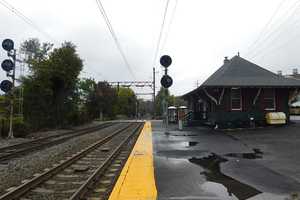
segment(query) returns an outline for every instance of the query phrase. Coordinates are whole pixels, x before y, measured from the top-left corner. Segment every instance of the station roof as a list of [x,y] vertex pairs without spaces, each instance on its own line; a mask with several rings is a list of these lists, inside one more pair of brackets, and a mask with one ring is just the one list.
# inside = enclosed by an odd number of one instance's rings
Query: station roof
[[239,56],[235,56],[229,60],[225,60],[223,65],[214,73],[198,88],[184,95],[185,96],[194,92],[201,88],[218,87],[222,88],[225,87],[277,87],[300,88],[300,80],[293,78],[288,78],[281,75],[278,75],[259,66]]

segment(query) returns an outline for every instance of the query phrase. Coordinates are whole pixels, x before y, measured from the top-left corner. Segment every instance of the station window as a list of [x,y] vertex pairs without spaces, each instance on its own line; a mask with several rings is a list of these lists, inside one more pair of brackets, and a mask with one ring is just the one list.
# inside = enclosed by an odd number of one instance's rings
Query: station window
[[263,101],[265,111],[266,110],[275,110],[275,90],[273,89],[264,89],[264,93],[263,97],[264,95]]
[[242,104],[241,89],[239,88],[231,88],[231,109],[234,110],[242,110]]

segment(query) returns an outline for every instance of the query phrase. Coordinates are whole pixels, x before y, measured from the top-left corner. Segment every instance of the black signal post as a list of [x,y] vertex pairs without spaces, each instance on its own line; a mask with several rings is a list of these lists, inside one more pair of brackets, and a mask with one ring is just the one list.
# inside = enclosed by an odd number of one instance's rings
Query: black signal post
[[168,88],[171,86],[172,86],[173,82],[172,78],[167,74],[168,72],[168,67],[171,65],[172,61],[171,57],[167,55],[165,55],[160,58],[160,64],[165,68],[165,72],[164,76],[161,79],[161,84],[163,87],[167,89]]
[[172,78],[168,75],[168,67],[172,64],[172,60],[170,56],[166,55],[165,55],[160,58],[160,63],[165,69],[165,73],[161,79],[161,85],[166,89],[165,91],[164,108],[164,112],[166,123],[165,121],[166,127],[166,131],[167,133],[168,123],[168,110],[167,93],[167,89],[172,86],[173,82]]
[[12,125],[13,119],[13,115],[14,95],[13,91],[15,84],[15,73],[16,55],[16,51],[14,48],[14,42],[10,39],[4,39],[2,43],[2,47],[6,52],[7,50],[7,56],[12,58],[5,59],[1,64],[1,68],[6,72],[7,77],[9,77],[13,80],[3,80],[0,84],[0,88],[3,92],[8,93],[10,93],[10,122],[9,129],[8,138],[12,138],[14,137],[13,132],[13,123]]

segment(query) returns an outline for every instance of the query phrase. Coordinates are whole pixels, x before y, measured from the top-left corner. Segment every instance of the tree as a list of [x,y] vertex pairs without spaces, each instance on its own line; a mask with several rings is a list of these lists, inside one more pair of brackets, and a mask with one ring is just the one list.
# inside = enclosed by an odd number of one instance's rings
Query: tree
[[151,117],[153,114],[153,101],[148,100],[138,99],[139,104],[138,109],[140,116],[144,118],[151,118]]
[[104,81],[105,82],[99,82],[96,84],[94,84],[94,92],[90,93],[87,103],[87,107],[89,115],[90,115],[94,118],[107,118],[112,119],[115,115],[114,111],[114,107],[117,101],[117,94],[115,89],[111,87],[108,83]]
[[187,106],[187,102],[181,97],[177,96],[174,96],[174,105],[177,106]]
[[173,105],[174,101],[174,96],[171,96],[168,89],[166,89],[162,87],[161,87],[157,95],[156,96],[156,100],[155,105],[156,115],[158,116],[162,116],[163,114],[164,109],[163,105],[165,98],[167,101],[169,106],[172,105]]
[[78,80],[78,76],[83,66],[82,61],[77,54],[75,45],[69,42],[64,42],[61,47],[55,49],[45,57],[34,57],[33,55],[31,66],[32,69],[31,74],[23,79],[24,93],[24,112],[25,118],[34,128],[49,127],[57,126],[58,127],[68,124],[68,117],[74,115],[78,110],[77,102],[79,98],[76,92],[76,87]]
[[[40,61],[44,59],[48,56],[49,51],[53,48],[53,44],[49,43],[40,43],[39,39],[35,38],[31,38],[27,40],[26,40],[22,43],[20,47],[20,51],[24,53],[27,56],[26,61],[29,64],[35,61]],[[32,65],[28,65],[30,66]]]
[[129,88],[121,87],[120,86],[118,93],[118,99],[116,107],[116,113],[120,115],[124,115],[130,118],[134,117],[136,113],[137,99],[135,94],[133,90]]

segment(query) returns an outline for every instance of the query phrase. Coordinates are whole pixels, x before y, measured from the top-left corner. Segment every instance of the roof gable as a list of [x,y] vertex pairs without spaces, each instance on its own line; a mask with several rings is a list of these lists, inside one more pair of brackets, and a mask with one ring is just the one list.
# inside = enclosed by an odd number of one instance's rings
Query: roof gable
[[222,87],[231,86],[249,87],[254,86],[277,86],[281,87],[288,86],[300,86],[300,81],[292,78],[286,78],[280,75],[278,75],[259,66],[239,56],[235,56],[222,66],[203,83],[200,87],[220,86]]

